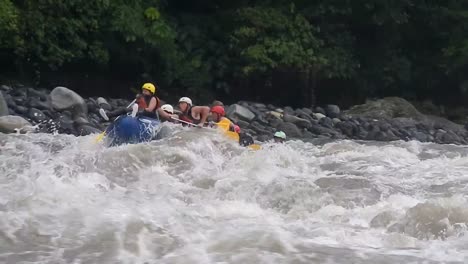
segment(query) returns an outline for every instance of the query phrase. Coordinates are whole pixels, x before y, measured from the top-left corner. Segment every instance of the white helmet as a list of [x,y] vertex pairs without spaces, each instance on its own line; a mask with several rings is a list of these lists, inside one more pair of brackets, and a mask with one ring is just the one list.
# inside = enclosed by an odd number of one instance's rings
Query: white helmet
[[191,106],[192,106],[192,100],[190,98],[186,97],[183,97],[179,99],[179,103],[184,102]]
[[166,112],[169,112],[170,114],[174,114],[174,110],[172,106],[169,104],[165,104],[161,106],[161,109]]

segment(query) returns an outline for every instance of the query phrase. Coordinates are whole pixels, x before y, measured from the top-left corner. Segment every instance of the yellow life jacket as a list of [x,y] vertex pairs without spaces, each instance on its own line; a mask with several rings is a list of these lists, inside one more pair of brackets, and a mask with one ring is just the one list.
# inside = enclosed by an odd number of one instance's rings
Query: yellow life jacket
[[216,124],[218,129],[222,131],[224,135],[228,136],[227,137],[236,141],[239,142],[239,134],[231,130],[234,130],[232,129],[234,125],[233,124],[228,118],[224,118],[224,117],[217,123]]

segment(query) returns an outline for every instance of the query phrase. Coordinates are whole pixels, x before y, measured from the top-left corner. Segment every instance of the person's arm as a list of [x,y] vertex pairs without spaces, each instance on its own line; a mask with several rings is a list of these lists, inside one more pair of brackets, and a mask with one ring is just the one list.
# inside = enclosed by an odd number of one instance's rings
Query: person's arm
[[152,98],[151,99],[148,107],[144,109],[145,111],[149,112],[153,112],[155,110],[157,103],[156,97],[155,99],[154,97]]
[[195,113],[200,115],[200,125],[203,125],[206,121],[209,115],[210,109],[209,107],[205,106],[197,106],[192,108],[192,112],[196,112]]
[[172,115],[164,111],[160,108],[158,108],[157,111],[161,119],[162,117],[165,120],[171,120]]

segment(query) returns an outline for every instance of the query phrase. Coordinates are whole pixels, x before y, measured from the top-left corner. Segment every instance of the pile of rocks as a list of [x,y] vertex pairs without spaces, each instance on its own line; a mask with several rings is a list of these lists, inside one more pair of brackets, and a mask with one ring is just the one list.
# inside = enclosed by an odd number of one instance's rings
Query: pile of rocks
[[[337,105],[327,105],[323,107],[293,109],[289,107],[280,108],[275,106],[259,103],[242,101],[226,107],[227,116],[241,127],[243,131],[253,135],[257,140],[262,141],[270,140],[275,132],[279,130],[284,131],[288,137],[305,140],[320,139],[350,139],[383,141],[404,140],[416,140],[424,142],[432,142],[448,144],[468,144],[468,134],[464,127],[439,117],[423,115],[406,100],[399,98],[385,98],[354,107],[344,113]],[[0,132],[8,133],[13,132],[17,129],[30,130],[34,127],[37,132],[52,132],[82,135],[101,132],[105,127],[106,123],[98,116],[99,107],[109,110],[125,107],[129,104],[129,100],[121,99],[88,98],[84,99],[79,95],[71,90],[64,87],[57,87],[50,91],[43,89],[36,89],[29,87],[17,87],[13,88],[3,85],[0,89]]]
[[447,144],[468,144],[468,134],[464,127],[443,118],[423,115],[408,102],[404,99],[389,97],[354,107],[343,113],[337,105],[328,105],[323,107],[293,109],[290,107],[280,108],[270,105],[248,102],[242,102],[228,107],[227,113],[228,117],[238,123],[243,130],[255,135],[259,141],[270,140],[275,131],[282,130],[290,137],[308,140],[319,138],[342,139],[375,140],[380,141],[407,140],[417,140],[423,142],[433,142]]
[[[17,129],[29,131],[34,130],[38,132],[74,134],[78,136],[101,132],[104,128],[102,121],[98,115],[99,106],[98,101],[92,98],[84,99],[79,95],[70,89],[63,87],[57,87],[50,91],[43,89],[36,89],[29,87],[17,87],[13,88],[3,85],[0,88],[0,132],[8,133],[15,132]],[[111,100],[113,107],[119,107],[123,105],[128,104],[127,100]],[[104,98],[97,98],[102,102],[103,107],[112,107]]]

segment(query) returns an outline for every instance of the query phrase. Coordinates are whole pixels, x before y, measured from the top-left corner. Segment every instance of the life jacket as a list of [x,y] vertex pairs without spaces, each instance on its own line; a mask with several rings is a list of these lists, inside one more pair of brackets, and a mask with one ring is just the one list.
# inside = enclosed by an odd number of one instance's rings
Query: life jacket
[[217,127],[225,132],[229,131],[231,132],[235,132],[235,127],[233,123],[228,118],[222,117],[220,121],[217,124],[216,122]]
[[234,123],[227,118],[223,117],[222,117],[220,121],[216,123],[216,127],[223,132],[223,134],[229,138],[238,142],[240,141],[239,135],[236,131],[235,133],[235,128]]
[[188,113],[183,113],[179,115],[179,119],[186,122],[194,124],[199,124],[201,120],[193,118],[191,110],[192,108],[191,106],[187,112]]
[[[152,118],[157,118],[156,112],[159,107],[160,109],[161,103],[159,98],[155,96],[152,96],[148,98],[144,96],[140,96],[136,101],[137,105],[138,103],[139,108],[144,110],[142,114],[143,115]],[[145,110],[149,105],[152,98],[155,98],[156,100],[156,106],[154,110],[150,112],[149,112]]]

